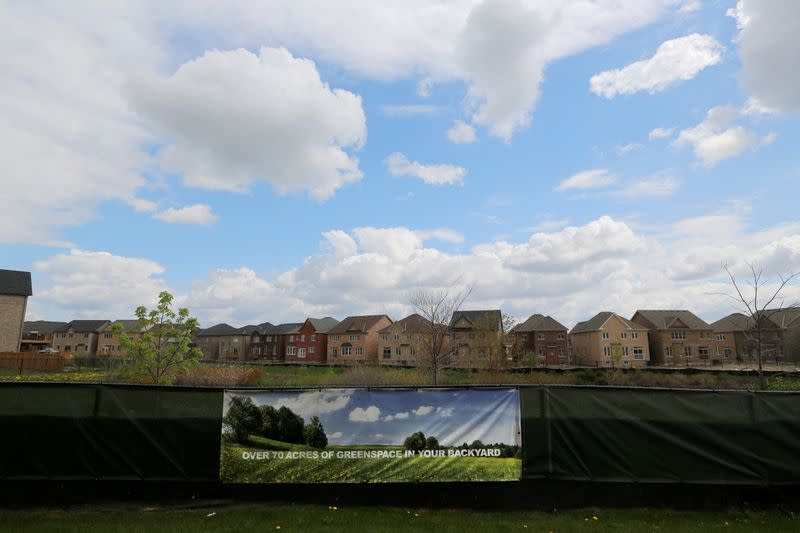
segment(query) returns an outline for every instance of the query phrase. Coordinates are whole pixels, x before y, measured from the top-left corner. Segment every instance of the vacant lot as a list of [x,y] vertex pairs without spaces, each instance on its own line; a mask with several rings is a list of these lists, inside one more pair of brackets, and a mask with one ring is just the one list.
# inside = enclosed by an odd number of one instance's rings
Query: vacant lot
[[0,512],[0,530],[12,532],[45,531],[76,532],[122,532],[132,531],[194,533],[201,531],[236,532],[258,531],[335,532],[339,531],[380,533],[396,531],[454,533],[473,531],[512,532],[528,531],[543,532],[702,532],[792,532],[800,530],[800,520],[796,515],[777,512],[732,512],[722,513],[678,512],[666,510],[604,510],[592,509],[553,513],[521,512],[474,512],[463,510],[435,510],[392,508],[339,508],[320,506],[296,506],[277,505],[206,509],[150,511],[132,509],[85,512],[77,511]]

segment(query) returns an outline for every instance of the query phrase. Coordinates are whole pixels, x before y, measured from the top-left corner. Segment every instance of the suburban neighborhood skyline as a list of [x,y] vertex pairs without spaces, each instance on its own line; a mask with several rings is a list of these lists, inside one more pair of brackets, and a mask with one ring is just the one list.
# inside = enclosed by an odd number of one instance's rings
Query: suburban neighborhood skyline
[[[167,12],[148,2],[82,6],[8,4],[0,8],[4,18],[19,21],[5,39],[11,61],[0,65],[0,127],[5,207],[0,213],[0,268],[32,272],[33,292],[27,303],[27,320],[118,319],[131,317],[137,305],[152,306],[160,290],[168,290],[205,325],[225,322],[238,325],[376,313],[402,318],[412,312],[407,298],[414,289],[473,286],[470,308],[501,309],[521,321],[536,311],[553,316],[570,328],[604,309],[630,318],[637,309],[687,309],[714,321],[736,310],[726,298],[710,294],[729,291],[723,262],[743,276],[748,259],[761,263],[766,277],[800,271],[800,227],[794,197],[800,177],[797,155],[800,101],[796,46],[782,40],[800,19],[797,4],[698,0],[639,0],[627,2],[421,1],[382,7],[369,3],[311,9],[301,1],[274,7],[235,2],[225,9],[199,2]],[[797,282],[785,290],[786,303],[800,301]]]

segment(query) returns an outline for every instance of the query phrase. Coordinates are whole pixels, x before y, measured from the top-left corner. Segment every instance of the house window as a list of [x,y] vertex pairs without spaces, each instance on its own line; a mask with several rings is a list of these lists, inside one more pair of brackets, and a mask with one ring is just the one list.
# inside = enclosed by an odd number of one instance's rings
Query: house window
[[603,348],[603,352],[604,356],[609,357],[611,354],[611,348],[608,346],[604,346]]
[[113,336],[113,334],[111,333],[105,333],[104,336],[105,339],[111,339]]
[[234,337],[232,340],[232,342],[237,343],[239,342],[239,338],[238,337]]
[[72,351],[72,349],[71,345],[65,345],[64,347],[64,351]]
[[726,339],[726,335],[724,334],[717,334],[716,336],[716,340],[719,341],[725,341]]
[[233,353],[234,355],[238,355],[239,353],[239,349],[240,348],[237,347],[233,348]]
[[638,339],[639,337],[639,333],[637,332],[632,332],[631,334],[631,338],[634,339]]
[[412,345],[410,348],[410,355],[413,356],[415,355],[415,349]]
[[308,353],[310,354],[314,354],[315,352],[315,348],[314,346],[310,346],[308,349]]
[[363,355],[363,348],[361,347],[356,347],[355,350],[355,355]]
[[331,348],[330,350],[330,354],[332,357],[336,357],[337,355],[337,348]]
[[485,347],[482,347],[478,348],[478,354],[479,358],[486,358],[487,356],[487,350]]
[[538,354],[540,357],[544,357],[545,353],[544,349],[543,348],[539,348],[538,350]]
[[562,332],[557,334],[557,339],[559,340],[563,340],[565,338],[565,334]]
[[730,358],[732,354],[732,350],[729,348],[725,348],[724,351],[724,356],[727,360],[728,359]]
[[265,342],[272,342],[272,336],[267,336],[265,340],[267,341]]
[[294,342],[295,338],[294,340],[294,335],[290,335],[289,338],[289,342]]
[[106,352],[110,352],[112,348],[112,346],[110,345],[107,345],[103,346],[103,351]]
[[399,333],[395,333],[394,336],[394,340],[400,340],[400,335]]
[[699,347],[698,350],[698,356],[705,359],[708,358],[709,352],[708,348],[706,347]]
[[563,348],[559,348],[559,356],[562,357],[564,355],[563,350]]
[[359,339],[359,335],[350,335],[349,338],[350,341],[358,341]]
[[633,349],[634,359],[639,360],[643,360],[643,347],[639,346],[635,346]]
[[294,345],[288,345],[286,351],[287,355],[294,355],[297,353],[296,348]]
[[671,334],[671,338],[674,340],[684,340],[686,339],[686,335],[685,331],[672,331]]
[[387,341],[388,339],[388,334],[382,334],[381,333],[380,338],[382,341]]
[[673,353],[672,352],[672,348],[671,346],[667,346],[665,349],[665,356],[668,357],[672,357]]
[[343,356],[348,356],[352,354],[352,347],[348,346],[342,346],[341,350],[343,351],[341,352]]
[[622,355],[627,357],[629,354],[629,350],[628,346],[623,346],[622,349]]
[[303,347],[302,347],[298,349],[297,357],[300,358],[305,358],[306,356],[306,349]]
[[89,333],[84,333],[83,337],[85,338],[89,338]]
[[340,340],[340,336],[338,335],[333,335],[331,340],[338,341]]
[[384,346],[383,349],[383,358],[386,359],[390,358],[391,356],[391,348],[387,346]]
[[537,337],[539,341],[540,340],[544,340],[544,333],[538,333]]
[[601,337],[603,339],[609,339],[610,337],[610,336],[609,332],[602,332]]
[[628,334],[626,333],[628,332],[621,332],[620,334],[620,338],[623,339],[627,339]]
[[396,356],[400,356],[401,354],[401,348],[399,347],[395,347],[395,354]]
[[69,333],[68,336],[68,338],[73,338],[73,333]]
[[305,342],[305,335],[301,335],[300,338],[300,342]]
[[316,335],[314,334],[313,333],[310,337],[310,341],[312,342],[316,342]]
[[686,357],[690,357],[691,355],[691,347],[689,346],[684,346],[684,356]]

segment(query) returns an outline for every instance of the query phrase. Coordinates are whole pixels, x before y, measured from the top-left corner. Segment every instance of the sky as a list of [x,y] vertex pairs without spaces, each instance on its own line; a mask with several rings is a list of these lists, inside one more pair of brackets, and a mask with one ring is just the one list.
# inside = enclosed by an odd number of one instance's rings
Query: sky
[[[245,393],[258,405],[286,406],[308,422],[312,416],[319,416],[330,444],[341,445],[377,444],[382,445],[402,445],[406,437],[421,430],[426,436],[434,436],[443,446],[454,446],[479,440],[485,444],[504,443],[510,445],[520,445],[520,419],[518,389],[400,390],[336,389],[323,391]],[[226,411],[231,397],[240,393],[226,392]]]
[[[386,313],[397,321],[411,312],[410,294],[417,289],[473,288],[463,308],[498,309],[522,321],[534,312],[552,316],[569,327],[606,309],[629,317],[639,308],[690,309],[709,322],[735,311],[723,269],[724,262],[742,279],[750,261],[762,266],[769,290],[777,276],[800,271],[799,162],[796,147],[800,138],[800,3],[787,1],[659,0],[415,0],[397,3],[354,1],[339,5],[311,0],[165,3],[145,0],[125,2],[3,2],[0,63],[0,268],[32,271],[34,288],[27,319],[129,318],[138,305],[153,306],[160,291],[169,290],[203,325],[296,322],[312,317]],[[800,283],[785,290],[786,301],[800,300]]]

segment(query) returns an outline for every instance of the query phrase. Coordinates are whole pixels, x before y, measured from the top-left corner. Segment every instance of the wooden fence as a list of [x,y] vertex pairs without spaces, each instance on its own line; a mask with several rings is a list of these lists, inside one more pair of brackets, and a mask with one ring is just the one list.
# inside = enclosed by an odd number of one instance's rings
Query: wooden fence
[[64,365],[64,357],[60,355],[45,355],[27,352],[0,352],[0,370],[6,370],[15,371],[22,373],[25,371],[47,371],[58,372],[63,371]]

